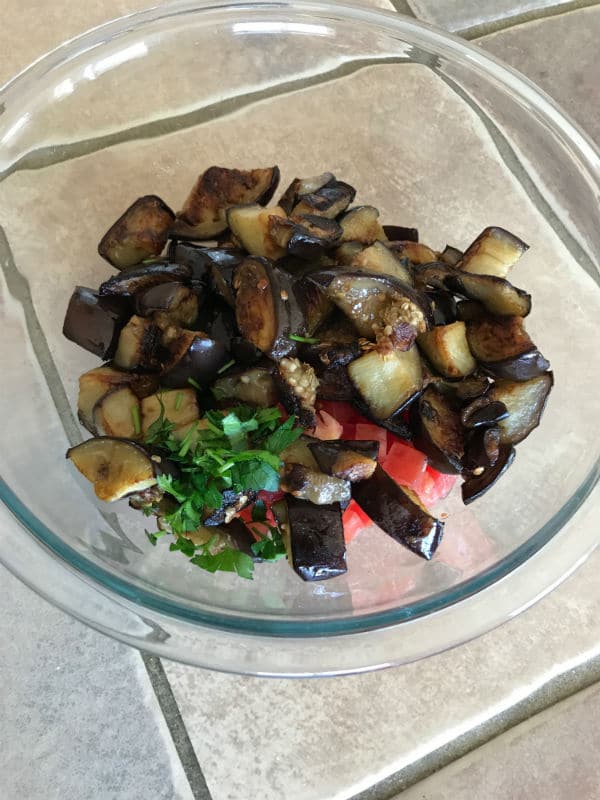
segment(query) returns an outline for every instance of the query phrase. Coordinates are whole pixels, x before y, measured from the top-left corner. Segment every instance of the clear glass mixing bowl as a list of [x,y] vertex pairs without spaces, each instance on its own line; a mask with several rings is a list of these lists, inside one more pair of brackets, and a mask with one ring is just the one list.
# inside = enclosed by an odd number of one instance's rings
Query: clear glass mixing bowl
[[[35,590],[94,627],[146,650],[194,664],[256,674],[330,674],[370,669],[423,657],[481,633],[525,607],[573,569],[597,543],[597,527],[572,517],[598,481],[600,365],[598,346],[600,233],[598,152],[543,92],[477,48],[396,14],[332,4],[274,2],[202,5],[181,1],[112,22],[66,44],[34,64],[0,91],[0,259],[2,267],[1,418],[2,422],[0,559]],[[463,248],[488,223],[507,227],[532,245],[514,272],[514,282],[532,292],[535,306],[527,325],[539,347],[553,363],[556,383],[541,427],[518,449],[517,461],[494,490],[467,509],[454,494],[438,510],[448,513],[446,538],[433,562],[422,562],[377,530],[366,531],[348,548],[349,574],[325,583],[303,584],[285,563],[258,566],[254,582],[207,574],[146,540],[143,520],[125,504],[102,506],[64,458],[64,449],[83,438],[74,414],[78,375],[97,362],[60,335],[65,306],[74,284],[95,285],[111,273],[94,251],[100,236],[120,211],[139,195],[156,192],[175,208],[181,204],[197,173],[211,164],[243,166],[280,164],[283,186],[291,177],[331,170],[359,188],[358,201],[378,205],[384,222],[418,226],[423,240],[438,249],[448,242]]]

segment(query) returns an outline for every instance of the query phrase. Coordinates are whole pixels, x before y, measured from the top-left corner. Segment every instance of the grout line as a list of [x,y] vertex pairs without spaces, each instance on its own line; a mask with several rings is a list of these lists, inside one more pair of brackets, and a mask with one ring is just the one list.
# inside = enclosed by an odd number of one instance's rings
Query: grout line
[[353,59],[329,70],[277,83],[255,91],[229,97],[194,110],[163,119],[153,120],[114,133],[64,144],[58,144],[40,148],[27,153],[0,174],[0,182],[14,173],[24,170],[43,169],[76,158],[89,155],[119,144],[146,139],[150,139],[181,131],[231,115],[264,100],[284,96],[316,86],[320,86],[354,74],[370,66],[402,63],[409,60],[404,56],[389,56],[389,57]]
[[407,0],[389,0],[394,7],[397,12],[404,15],[412,18],[416,18],[416,15],[414,11]]
[[455,34],[467,40],[471,40],[507,30],[522,24],[562,15],[571,12],[600,5],[599,0],[568,0],[557,5],[523,12],[468,27],[454,32]]
[[540,713],[592,686],[600,681],[600,657],[597,657],[550,680],[527,697],[476,727],[443,746],[433,751],[418,761],[400,770],[364,791],[353,796],[347,800],[392,800],[401,792],[417,784],[421,781]]
[[175,747],[195,800],[213,800],[176,700],[169,681],[159,658],[145,653],[140,653],[142,659]]

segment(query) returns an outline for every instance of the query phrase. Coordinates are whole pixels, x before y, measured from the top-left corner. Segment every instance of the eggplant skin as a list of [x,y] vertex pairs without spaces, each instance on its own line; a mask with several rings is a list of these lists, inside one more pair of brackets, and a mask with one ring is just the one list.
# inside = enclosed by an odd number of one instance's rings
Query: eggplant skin
[[287,500],[287,510],[292,567],[303,581],[319,581],[333,578],[347,572],[346,553],[340,504],[316,506],[310,502],[289,496]]
[[525,330],[522,318],[513,316],[499,317],[488,316],[480,319],[470,320],[467,324],[467,338],[471,351],[484,370],[497,377],[521,381],[526,381],[547,371],[550,367],[549,363],[538,350]]
[[111,359],[117,348],[120,333],[132,314],[131,304],[125,298],[102,298],[96,292],[86,287],[77,286],[70,299],[63,326],[63,335],[71,341],[104,360]]
[[209,385],[215,378],[220,368],[226,363],[228,356],[224,343],[211,338],[200,332],[190,331],[182,331],[180,336],[168,346],[174,358],[171,363],[167,365],[161,380],[164,386],[171,388],[184,388],[188,386],[190,378],[203,385]]
[[378,465],[371,479],[352,484],[352,497],[362,509],[384,532],[422,558],[430,561],[442,539],[445,523],[433,517],[422,507]]
[[464,430],[458,413],[452,406],[451,400],[430,385],[411,408],[411,420],[414,432],[414,441],[417,448],[427,455],[429,463],[438,471],[448,474],[459,474],[463,471],[464,448]]
[[383,225],[382,228],[389,241],[408,241],[418,243],[419,241],[419,236],[418,229],[393,225]]
[[186,265],[166,263],[158,263],[145,265],[133,270],[124,271],[101,284],[99,290],[99,296],[117,296],[132,297],[159,284],[179,281],[186,282],[192,275],[191,269]]
[[461,488],[463,504],[467,505],[480,497],[491,488],[513,463],[516,453],[515,448],[511,445],[501,445],[495,465],[486,469],[479,475],[469,477],[463,484]]
[[528,380],[521,382],[504,379],[498,379],[488,392],[489,400],[502,402],[508,410],[508,416],[498,422],[501,433],[501,444],[517,444],[528,436],[540,423],[549,394],[553,386],[553,372],[548,372]]
[[160,255],[166,243],[169,230],[175,218],[173,211],[158,197],[153,194],[137,199],[105,233],[98,246],[98,254],[118,269],[126,269],[148,258]]

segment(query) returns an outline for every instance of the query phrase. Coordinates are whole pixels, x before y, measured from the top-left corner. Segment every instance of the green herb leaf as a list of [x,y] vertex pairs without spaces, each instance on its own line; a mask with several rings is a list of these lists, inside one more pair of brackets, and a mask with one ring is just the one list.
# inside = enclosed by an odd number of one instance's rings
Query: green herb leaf
[[200,384],[191,377],[188,377],[187,382],[190,385],[194,388],[200,391],[201,391],[201,387]]
[[166,535],[166,531],[159,530],[154,532],[150,532],[145,528],[145,533],[148,539],[153,546],[156,546],[158,539],[165,535]]
[[320,340],[316,338],[305,337],[297,335],[291,334],[287,336],[290,340],[302,343],[311,344],[319,344]]
[[254,564],[250,556],[232,548],[226,548],[216,554],[204,553],[197,555],[190,559],[192,563],[212,573],[219,571],[233,572],[237,573],[240,577],[251,580],[253,575]]
[[183,398],[183,394],[180,390],[176,395],[174,406],[175,411],[179,411],[180,409]]
[[191,558],[195,555],[196,547],[192,541],[185,537],[181,536],[177,538],[176,542],[171,544],[169,548],[170,551],[181,551],[185,555]]
[[217,372],[217,374],[221,374],[228,370],[228,369],[236,363],[234,359],[232,359],[222,366]]
[[252,511],[252,522],[262,522],[266,520],[266,505],[264,500],[257,500],[254,504]]
[[141,424],[139,407],[136,403],[136,405],[131,406],[131,414],[134,431],[135,435],[139,435],[141,432]]
[[[279,532],[276,528],[269,526],[270,536],[264,536],[258,541],[252,544],[251,548],[255,555],[266,561],[275,561],[287,555],[285,544]],[[260,535],[259,531],[253,529],[254,533]]]
[[285,422],[266,438],[263,444],[263,448],[275,454],[280,453],[300,437],[304,431],[300,428],[295,428],[296,421],[296,417],[290,416]]

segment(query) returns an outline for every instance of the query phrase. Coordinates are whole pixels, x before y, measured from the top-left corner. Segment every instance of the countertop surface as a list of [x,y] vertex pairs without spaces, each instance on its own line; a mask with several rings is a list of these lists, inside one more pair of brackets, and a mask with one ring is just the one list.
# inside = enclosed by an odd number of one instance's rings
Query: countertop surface
[[[154,659],[99,635],[41,600],[6,571],[0,568],[0,797],[13,800],[180,798],[184,800],[385,800],[403,793],[408,800],[600,799],[600,731],[597,724],[600,706],[600,554],[597,550],[580,569],[552,593],[517,618],[477,640],[419,663],[373,674],[313,681],[270,680],[224,675]],[[554,97],[591,136],[600,143],[600,3],[492,0],[370,0],[371,4],[415,16],[465,36],[526,74]],[[148,0],[102,0],[94,4],[57,0],[53,3],[5,1],[0,37],[0,84],[55,45],[105,20],[146,7]],[[599,526],[600,507],[583,513],[576,524]]]

